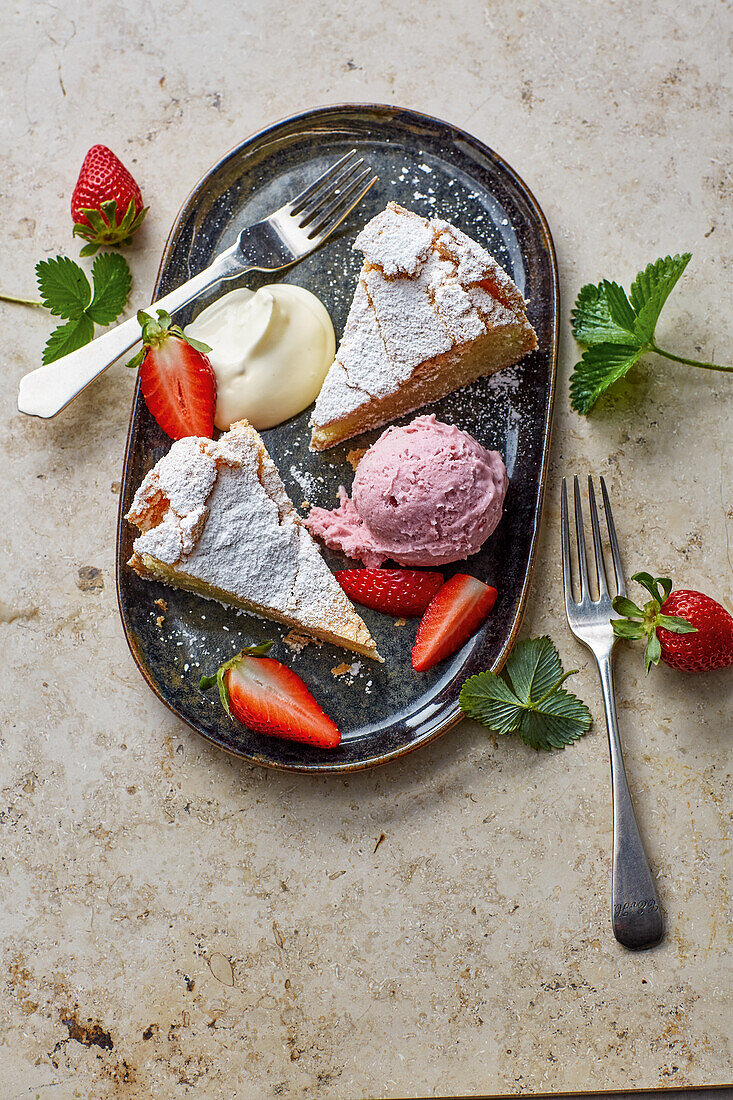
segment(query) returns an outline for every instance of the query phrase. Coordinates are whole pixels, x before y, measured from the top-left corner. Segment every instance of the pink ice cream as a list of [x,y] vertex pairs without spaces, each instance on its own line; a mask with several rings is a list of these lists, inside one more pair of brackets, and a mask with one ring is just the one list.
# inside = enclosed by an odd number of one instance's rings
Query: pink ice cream
[[499,523],[508,483],[506,469],[500,453],[484,449],[470,435],[431,416],[420,416],[405,427],[389,427],[362,457],[355,474],[351,499],[342,486],[339,491],[340,504],[336,509],[312,508],[306,522],[311,533],[322,538],[328,546],[360,560],[368,567],[378,567],[387,559],[408,566],[439,566],[460,560],[477,552]]

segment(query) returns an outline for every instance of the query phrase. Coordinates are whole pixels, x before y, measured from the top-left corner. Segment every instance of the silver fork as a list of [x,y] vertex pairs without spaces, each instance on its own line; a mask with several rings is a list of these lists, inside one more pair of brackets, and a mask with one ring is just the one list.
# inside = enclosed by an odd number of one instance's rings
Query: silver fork
[[[291,265],[319,247],[362,199],[378,179],[352,149],[310,185],[264,220],[245,228],[234,245],[219,254],[206,269],[154,303],[155,307],[172,314],[219,281],[231,279],[251,270],[278,271]],[[21,412],[46,418],[55,416],[117,359],[132,348],[141,338],[141,328],[136,318],[130,318],[79,350],[29,373],[21,379],[17,405]]]
[[[661,911],[641,839],[628,786],[618,729],[612,676],[611,659],[615,638],[610,621],[615,616],[608,590],[596,501],[592,478],[587,478],[597,583],[599,598],[592,601],[589,589],[583,515],[578,476],[574,480],[574,507],[578,559],[580,602],[573,597],[566,479],[562,481],[561,516],[563,580],[567,620],[573,634],[592,651],[598,666],[604,702],[610,753],[613,811],[612,925],[615,938],[628,949],[647,949],[661,941],[664,929]],[[617,594],[625,597],[626,591],[614,522],[605,482],[602,476],[600,481],[615,577]]]

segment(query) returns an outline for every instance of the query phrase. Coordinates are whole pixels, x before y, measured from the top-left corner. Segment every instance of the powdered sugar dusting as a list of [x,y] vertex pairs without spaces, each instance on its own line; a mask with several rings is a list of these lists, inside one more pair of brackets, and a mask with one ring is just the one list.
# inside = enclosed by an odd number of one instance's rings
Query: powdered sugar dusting
[[340,346],[315,405],[310,424],[316,429],[343,419],[373,401],[397,392],[419,366],[457,347],[466,346],[486,333],[489,326],[521,325],[530,337],[534,335],[524,312],[524,299],[510,278],[482,246],[448,223],[438,218],[425,219],[392,202],[359,233],[354,246],[364,251],[365,259]]
[[429,280],[423,270],[413,279],[387,280],[378,269],[370,269],[364,275],[367,292],[376,316],[382,340],[396,377],[401,381],[410,376],[414,369],[422,363],[449,350],[455,344],[450,333],[434,307],[428,291]]
[[[278,473],[258,434],[245,422],[239,422],[218,441],[191,439],[176,442],[143,481],[127,517],[141,528],[142,534],[135,540],[133,564],[145,576],[143,555],[159,560],[190,577],[248,603],[291,619],[307,630],[326,630],[343,638],[347,648],[353,641],[367,648],[374,645],[366,627],[324,561],[290,501]],[[169,505],[162,515],[163,501]]]
[[429,221],[405,210],[391,201],[385,210],[370,220],[356,238],[353,247],[363,253],[366,261],[379,267],[386,277],[398,275],[415,276],[428,255],[433,243],[433,231]]
[[169,509],[180,517],[192,512],[198,507],[203,507],[216,478],[217,470],[216,462],[211,453],[211,440],[189,437],[175,442],[170,451],[144,479],[138,491],[129,515],[130,520],[145,530],[140,521],[144,512],[149,512],[154,503],[158,508]]
[[488,251],[456,227],[439,219],[433,219],[431,224],[437,232],[435,245],[438,251],[450,258],[456,265],[456,278],[463,284],[478,283],[488,279],[502,290],[504,298],[522,314],[525,304],[523,297],[513,282]]
[[294,465],[290,465],[290,474],[293,479],[299,486],[302,491],[307,495],[313,493],[315,486],[315,481],[312,475]]
[[456,279],[448,277],[443,270],[439,270],[431,277],[429,288],[435,308],[456,343],[464,343],[476,339],[487,330],[479,312],[473,306],[472,299],[463,287]]
[[348,316],[343,338],[334,363],[326,376],[313,412],[313,423],[326,423],[345,415],[369,401],[372,393],[388,392],[394,381],[394,373],[381,338],[374,311],[368,297],[364,280],[360,277]]

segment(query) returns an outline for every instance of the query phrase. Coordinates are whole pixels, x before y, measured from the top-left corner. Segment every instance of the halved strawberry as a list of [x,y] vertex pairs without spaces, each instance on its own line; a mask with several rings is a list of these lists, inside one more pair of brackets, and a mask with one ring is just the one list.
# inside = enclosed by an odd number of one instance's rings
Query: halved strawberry
[[340,744],[341,736],[335,724],[324,712],[299,676],[281,662],[262,655],[270,650],[273,643],[269,642],[262,645],[246,649],[220,667],[215,676],[202,677],[199,686],[203,691],[218,684],[221,701],[226,711],[252,730],[274,736],[325,748],[334,748]]
[[137,316],[142,328],[143,348],[127,365],[131,367],[140,366],[140,386],[148,408],[164,432],[175,440],[188,436],[213,436],[214,418],[216,399],[216,378],[206,354],[211,350],[207,345],[186,336],[180,326],[172,324],[172,318],[163,310],[157,310],[157,321],[141,310]]
[[342,588],[353,601],[381,612],[395,616],[413,617],[422,614],[444,581],[443,573],[402,569],[378,569],[351,569],[338,571],[334,574]]
[[497,590],[468,575],[456,574],[441,587],[430,603],[419,625],[412,653],[412,664],[416,671],[425,671],[457,651],[471,637],[491,611],[497,598]]

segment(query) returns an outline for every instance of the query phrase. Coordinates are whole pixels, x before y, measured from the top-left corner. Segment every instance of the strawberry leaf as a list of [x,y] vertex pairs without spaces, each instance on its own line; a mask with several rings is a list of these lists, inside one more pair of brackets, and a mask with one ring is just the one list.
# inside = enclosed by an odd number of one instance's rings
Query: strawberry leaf
[[[130,244],[134,234],[140,227],[148,211],[149,207],[144,207],[136,215],[134,199],[131,199],[124,213],[118,210],[116,199],[101,201],[98,208],[84,208],[79,213],[85,218],[85,222],[78,222],[74,225],[73,234],[83,238],[92,244],[119,248]],[[91,252],[83,251],[86,256]]]
[[130,198],[130,201],[122,219],[119,224],[119,229],[128,234],[135,219],[135,207],[134,200]]
[[571,405],[580,413],[587,414],[604,391],[622,377],[646,352],[654,352],[671,360],[709,370],[732,372],[733,367],[690,359],[662,349],[655,344],[655,328],[663,306],[691,258],[690,252],[658,259],[639,272],[631,287],[630,300],[621,286],[609,280],[602,280],[598,285],[588,284],[581,288],[570,316],[576,340],[589,348],[574,369],[570,383]]
[[539,699],[545,696],[556,684],[563,674],[562,665],[557,651],[549,638],[545,637],[536,640],[536,644],[519,643],[515,648],[506,667],[506,673],[516,695],[523,704],[529,704],[532,698]]
[[81,212],[87,220],[89,224],[96,234],[102,234],[110,228],[99,210],[92,208],[84,208]]
[[592,718],[586,705],[573,694],[563,689],[558,689],[545,699],[539,702],[533,710],[525,710],[522,716],[518,732],[520,737],[533,748],[540,750],[560,749],[576,740],[590,728]]
[[671,632],[680,634],[693,633],[697,633],[698,629],[691,624],[688,620],[680,616],[672,616],[660,614],[656,618],[656,624]]
[[101,201],[99,208],[101,213],[109,226],[113,227],[117,225],[117,203],[115,199]]
[[148,349],[146,347],[142,347],[131,359],[126,362],[126,367],[134,369],[138,368],[144,360],[147,354]]
[[[623,313],[614,300],[616,310],[612,314],[612,303],[607,288],[617,286],[604,281],[597,286],[589,284],[581,288],[571,315],[571,320],[575,339],[589,346],[605,343],[616,343],[627,344],[634,343],[633,334],[633,310],[631,310],[631,324],[619,324],[615,317]],[[625,295],[621,288],[617,288],[626,299]]]
[[202,354],[207,355],[212,351],[211,347],[203,342],[192,338],[184,334],[182,337],[186,343]]
[[469,678],[461,688],[460,697],[460,708],[470,717],[498,733],[504,734],[516,731],[521,720],[521,702],[501,676],[490,672],[484,672]]
[[613,598],[613,608],[619,614],[631,619],[636,619],[641,620],[643,617],[643,611],[635,604],[630,600],[625,597],[618,596]]
[[661,645],[654,628],[649,635],[644,655],[645,668],[647,675],[652,665],[658,665],[661,657]]
[[94,331],[94,324],[85,312],[80,317],[70,320],[56,328],[51,334],[45,346],[42,359],[43,364],[51,363],[84,346],[93,339]]
[[644,625],[641,622],[631,621],[627,619],[612,619],[611,623],[614,635],[620,638],[636,640],[646,636],[647,632]]
[[641,585],[652,598],[645,603],[643,609],[624,597],[615,597],[611,603],[615,612],[626,617],[610,620],[614,636],[628,640],[647,639],[644,656],[645,667],[647,675],[652,665],[658,664],[661,657],[661,646],[657,633],[659,627],[678,634],[697,633],[697,629],[686,618],[662,614],[661,609],[672,591],[673,583],[670,578],[653,576],[647,572],[643,571],[634,574],[632,579]]
[[92,270],[94,285],[94,297],[86,312],[94,322],[100,325],[110,325],[124,309],[131,287],[131,275],[129,267],[124,258],[118,253],[103,253],[95,259]]
[[41,261],[35,266],[39,290],[42,300],[52,314],[70,320],[77,320],[89,304],[92,296],[90,284],[83,270],[72,260],[66,257],[60,256]]
[[73,236],[80,236],[87,240],[94,242],[95,238],[95,233],[89,226],[84,223],[75,223],[72,233]]
[[150,207],[144,207],[135,218],[134,217],[129,226],[129,230],[130,236],[127,240],[131,240],[132,236],[138,230],[145,218]]
[[[60,256],[39,262],[36,266],[38,284],[43,303],[53,315],[66,319],[68,323],[58,327],[51,333],[43,354],[43,364],[53,362],[82,347],[93,339],[95,324],[107,325],[114,321],[124,308],[131,286],[131,274],[125,259],[118,254],[106,253],[96,257],[92,268],[93,292],[86,274],[78,264],[66,257]],[[81,252],[96,251],[96,246],[90,244]]]
[[601,343],[589,348],[584,353],[580,362],[576,364],[570,380],[571,405],[578,413],[587,414],[604,391],[624,376],[635,364],[643,354],[643,350],[633,345],[623,344]]
[[[603,280],[602,284],[607,299],[612,320],[618,325],[621,330],[633,337],[635,333],[635,312],[622,287],[613,281]],[[629,341],[621,340],[622,344]],[[640,339],[638,343],[643,343]]]
[[669,595],[672,589],[673,583],[671,579],[664,577],[656,578],[647,572],[642,571],[634,574],[632,579],[641,585],[657,602],[661,606],[665,601]]
[[639,272],[631,287],[631,302],[636,313],[635,331],[642,342],[649,343],[653,341],[656,323],[667,299],[691,259],[690,252],[658,259]]
[[562,748],[576,740],[590,728],[592,720],[589,710],[583,702],[560,686],[570,673],[564,673],[558,653],[548,636],[518,643],[509,658],[502,674],[486,671],[469,678],[461,689],[459,703],[465,714],[499,734],[516,732],[532,748],[545,750]]

